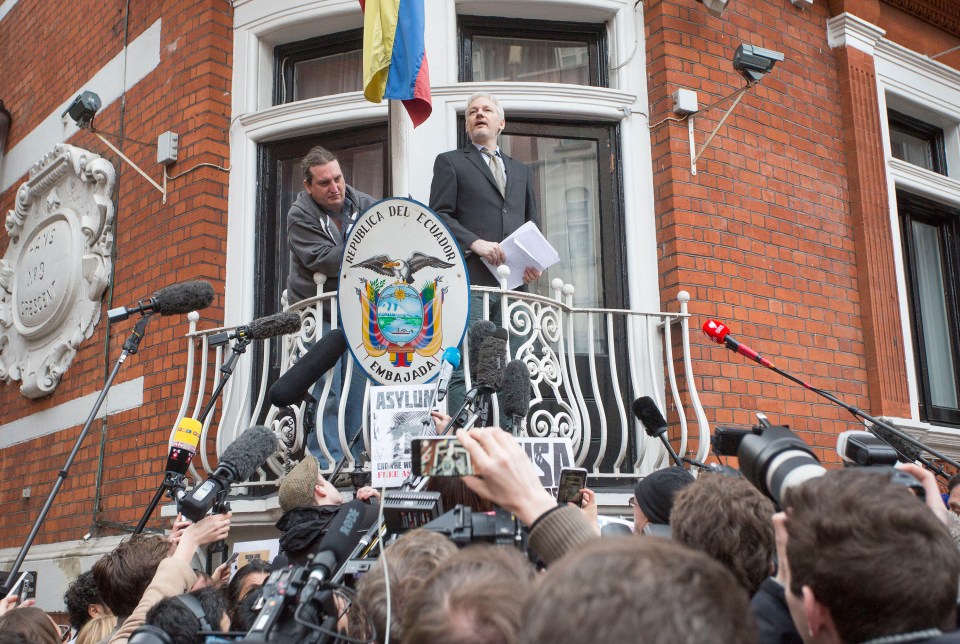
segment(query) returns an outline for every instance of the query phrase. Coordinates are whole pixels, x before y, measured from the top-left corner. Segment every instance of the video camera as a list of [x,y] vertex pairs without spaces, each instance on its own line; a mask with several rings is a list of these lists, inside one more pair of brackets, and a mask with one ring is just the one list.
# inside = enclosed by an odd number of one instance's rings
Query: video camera
[[[764,414],[758,413],[758,424],[749,429],[718,426],[711,442],[714,453],[720,456],[738,456],[741,474],[756,487],[781,507],[784,491],[806,481],[823,475],[826,471],[811,448],[787,426],[772,425]],[[916,478],[891,466],[897,461],[895,449],[869,432],[846,432],[838,438],[838,452],[848,465],[883,468],[890,472],[892,482],[907,486],[921,499],[925,498],[925,490]]]

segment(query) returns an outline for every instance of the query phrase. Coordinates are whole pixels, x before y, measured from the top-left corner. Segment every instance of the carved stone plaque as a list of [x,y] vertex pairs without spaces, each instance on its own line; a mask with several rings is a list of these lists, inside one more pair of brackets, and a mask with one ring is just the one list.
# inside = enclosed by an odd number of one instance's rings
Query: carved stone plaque
[[70,364],[80,343],[91,335],[99,318],[101,297],[110,277],[114,211],[112,198],[116,172],[110,163],[96,154],[65,144],[59,144],[31,168],[29,180],[18,189],[15,209],[8,213],[5,225],[11,242],[0,264],[0,377],[6,382],[21,380],[21,393],[30,398],[38,398],[52,393]]

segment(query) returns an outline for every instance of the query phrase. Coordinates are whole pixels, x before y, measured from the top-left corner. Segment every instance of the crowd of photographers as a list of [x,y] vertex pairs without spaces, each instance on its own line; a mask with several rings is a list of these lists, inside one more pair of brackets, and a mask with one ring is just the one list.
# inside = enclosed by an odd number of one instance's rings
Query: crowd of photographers
[[[599,536],[593,494],[586,490],[584,507],[561,505],[541,485],[534,468],[516,439],[496,427],[457,432],[478,476],[443,480],[440,491],[448,503],[472,504],[479,513],[495,505],[513,514],[528,529],[527,550],[479,543],[460,548],[442,534],[422,529],[406,531],[388,545],[352,591],[335,592],[330,604],[342,641],[486,643],[621,642],[850,642],[878,644],[900,642],[960,642],[957,626],[960,561],[958,517],[948,509],[933,475],[916,465],[897,466],[916,479],[924,495],[892,480],[889,470],[866,468],[835,469],[785,490],[781,510],[745,479],[728,473],[702,473],[696,478],[681,468],[665,468],[640,480],[631,499],[636,536]],[[192,642],[217,641],[249,631],[262,612],[271,565],[257,561],[231,575],[226,563],[208,576],[191,567],[200,548],[228,537],[231,515],[215,513],[193,524],[177,519],[170,536],[138,535],[128,539],[71,584],[66,597],[71,629],[59,629],[43,611],[12,596],[0,602],[0,643]],[[317,460],[307,456],[281,484],[281,556],[272,566],[307,565],[343,504],[341,493],[321,476]],[[377,491],[363,487],[356,497],[377,504]],[[278,635],[268,641],[295,641]]]

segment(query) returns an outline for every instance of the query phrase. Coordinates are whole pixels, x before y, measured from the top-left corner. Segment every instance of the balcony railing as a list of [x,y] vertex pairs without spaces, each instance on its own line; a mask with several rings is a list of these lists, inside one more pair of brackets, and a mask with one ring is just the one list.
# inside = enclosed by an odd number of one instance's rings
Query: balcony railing
[[[678,293],[679,311],[647,313],[630,310],[573,307],[574,288],[558,279],[552,283],[553,297],[475,286],[473,292],[482,294],[486,319],[492,294],[502,297],[502,319],[492,321],[506,329],[511,337],[508,351],[529,366],[534,396],[522,431],[531,437],[565,437],[570,440],[577,465],[587,468],[594,485],[604,486],[600,479],[634,478],[668,464],[666,452],[658,439],[648,437],[630,409],[634,399],[648,394],[668,415],[672,436],[680,435],[679,454],[686,454],[691,437],[697,438],[695,458],[704,461],[709,445],[709,428],[695,385],[690,358],[688,292]],[[218,455],[250,424],[263,424],[274,429],[283,447],[247,483],[254,488],[271,487],[302,458],[306,440],[302,427],[303,407],[278,409],[269,405],[266,395],[273,365],[278,364],[282,374],[320,337],[322,310],[327,309],[331,326],[336,327],[336,293],[326,293],[286,308],[302,316],[301,333],[263,344],[257,364],[250,363],[225,385],[222,398],[204,423],[201,444],[191,466],[192,477],[204,477],[215,469]],[[230,349],[223,346],[209,347],[209,336],[235,327],[196,330],[198,315],[191,314],[185,385],[178,419],[198,414],[223,376],[220,370]],[[363,441],[369,441],[369,397],[371,385],[368,381],[364,398]],[[343,430],[346,397],[340,397],[341,450],[350,458]],[[493,424],[499,424],[499,407],[494,396]],[[328,380],[323,388],[320,410],[331,386]],[[471,387],[468,364],[463,364],[467,387]],[[344,382],[357,365],[350,363]],[[318,430],[318,440],[323,447],[323,432]],[[278,347],[279,356],[272,355],[271,347]],[[463,347],[464,362],[468,362],[468,351]]]

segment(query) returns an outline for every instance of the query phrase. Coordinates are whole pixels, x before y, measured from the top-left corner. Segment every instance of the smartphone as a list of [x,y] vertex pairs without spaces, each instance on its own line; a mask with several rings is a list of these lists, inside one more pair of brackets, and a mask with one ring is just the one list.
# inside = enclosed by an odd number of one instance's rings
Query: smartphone
[[442,436],[440,437],[422,437],[412,439],[411,444],[413,475],[418,476],[454,477],[473,475],[472,463],[468,452],[455,436]]
[[22,604],[26,600],[35,598],[36,594],[36,580],[35,573],[31,571],[23,571],[19,576],[16,583],[12,586],[6,597],[18,596],[18,605]]
[[563,468],[561,471],[558,485],[557,498],[559,504],[564,504],[569,502],[579,506],[582,501],[582,495],[580,490],[586,486],[587,470],[583,468]]

